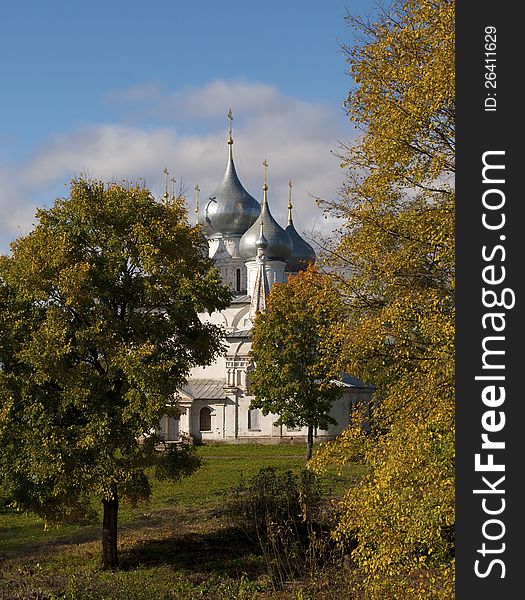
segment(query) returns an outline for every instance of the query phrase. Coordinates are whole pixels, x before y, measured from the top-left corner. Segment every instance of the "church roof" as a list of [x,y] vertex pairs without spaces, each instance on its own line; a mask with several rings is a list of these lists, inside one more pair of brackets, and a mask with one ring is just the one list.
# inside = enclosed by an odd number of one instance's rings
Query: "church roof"
[[[264,230],[264,237],[268,245],[265,250],[268,260],[278,260],[285,261],[291,256],[293,248],[293,244],[288,232],[283,229],[277,222],[272,215],[269,208],[267,198],[267,194],[266,173],[263,189],[263,202],[260,215],[259,220],[252,225],[241,238],[239,249],[241,256],[248,260],[254,260],[258,253],[258,243],[260,236],[261,222]],[[267,163],[265,160],[264,164],[266,169]]]
[[181,387],[182,392],[194,399],[225,399],[226,395],[223,388],[225,384],[225,379],[190,379],[185,386]]
[[246,191],[239,179],[234,165],[232,148],[233,142],[230,129],[228,159],[226,170],[222,181],[199,210],[198,217],[198,222],[208,236],[212,236],[221,234],[226,235],[241,236],[256,220],[260,213],[260,203]]
[[337,380],[333,380],[331,381],[341,387],[352,388],[371,389],[375,389],[374,385],[367,384],[358,378],[345,373]]
[[240,295],[237,295],[232,298],[231,303],[234,304],[239,304],[250,303],[251,299],[252,298],[248,295],[244,294]]
[[244,330],[236,330],[228,334],[227,335],[228,338],[250,338],[251,336],[251,330],[247,329],[242,329]]
[[309,263],[315,263],[316,259],[316,255],[314,250],[311,245],[302,238],[296,230],[292,221],[289,221],[286,231],[292,240],[293,246],[292,256],[288,260],[288,270],[295,273],[306,268]]
[[309,263],[315,263],[316,259],[316,255],[314,250],[311,245],[302,238],[295,228],[292,215],[292,182],[290,179],[289,184],[288,217],[288,224],[285,230],[291,238],[293,247],[291,255],[287,262],[288,263],[287,270],[291,272],[296,273],[306,268]]

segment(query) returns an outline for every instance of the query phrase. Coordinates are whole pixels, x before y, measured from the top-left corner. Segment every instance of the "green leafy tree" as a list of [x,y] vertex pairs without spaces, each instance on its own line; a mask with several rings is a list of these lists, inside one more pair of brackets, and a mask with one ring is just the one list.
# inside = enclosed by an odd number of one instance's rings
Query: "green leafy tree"
[[263,414],[274,413],[278,415],[277,423],[288,427],[307,426],[307,445],[306,460],[311,459],[315,428],[325,429],[336,421],[329,415],[333,402],[342,393],[334,380],[338,375],[334,367],[334,346],[327,336],[330,328],[341,321],[344,311],[340,296],[330,278],[317,272],[312,266],[289,279],[287,283],[273,286],[268,298],[268,309],[257,316],[252,330],[253,340],[251,355],[256,365],[251,380],[251,390],[255,396],[251,408],[262,408]]
[[73,182],[68,199],[58,199],[52,209],[37,211],[37,225],[31,233],[13,242],[11,255],[0,258],[0,476],[18,507],[38,512],[48,524],[89,513],[91,499],[98,496],[103,506],[103,568],[118,568],[117,525],[119,498],[148,499],[151,489],[148,467],[155,467],[158,476],[176,480],[199,466],[191,446],[161,451],[154,432],[163,413],[176,414],[175,393],[192,366],[209,364],[222,348],[222,330],[200,321],[196,313],[226,308],[230,295],[206,255],[204,242],[199,230],[188,225],[182,198],[159,204],[147,189],[79,179]]
[[363,459],[369,470],[357,485],[348,488],[340,504],[341,516],[336,533],[341,542],[350,537],[358,541],[352,555],[357,585],[365,589],[367,598],[453,598],[454,448],[454,3],[448,0],[406,0],[395,2],[389,10],[368,21],[350,19],[361,36],[360,43],[345,52],[355,84],[346,102],[349,116],[363,133],[342,157],[348,176],[341,200],[324,207],[345,220],[339,236],[328,248],[328,262],[348,300],[349,320],[338,333],[342,340],[341,367],[377,386],[373,435],[363,436],[357,423],[314,458],[316,468]]

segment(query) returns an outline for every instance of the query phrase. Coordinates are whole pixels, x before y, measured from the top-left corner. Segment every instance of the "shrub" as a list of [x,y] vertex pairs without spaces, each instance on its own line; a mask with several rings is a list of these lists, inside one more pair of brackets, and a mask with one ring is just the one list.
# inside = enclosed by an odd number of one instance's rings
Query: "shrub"
[[291,579],[316,573],[321,565],[336,558],[338,552],[331,541],[327,512],[324,508],[320,481],[314,473],[303,469],[297,476],[290,471],[279,473],[274,467],[265,467],[246,483],[242,482],[235,490],[227,511],[232,522],[252,540],[257,541],[263,554],[274,587],[281,588]]

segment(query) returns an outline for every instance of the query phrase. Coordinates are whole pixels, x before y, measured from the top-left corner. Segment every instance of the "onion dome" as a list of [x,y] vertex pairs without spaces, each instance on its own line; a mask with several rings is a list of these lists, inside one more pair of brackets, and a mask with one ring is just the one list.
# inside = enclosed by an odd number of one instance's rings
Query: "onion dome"
[[242,237],[240,241],[239,250],[242,257],[247,260],[254,260],[258,253],[258,241],[261,222],[264,230],[264,236],[268,244],[265,253],[268,260],[276,260],[287,261],[292,253],[293,246],[292,241],[289,235],[277,222],[270,213],[267,200],[267,191],[266,174],[267,162],[264,161],[265,172],[263,190],[263,202],[259,220],[250,227]]
[[229,138],[228,142],[229,148],[229,156],[225,174],[223,179],[216,189],[203,204],[199,210],[198,221],[206,235],[213,236],[218,234],[240,236],[256,221],[260,213],[260,203],[248,193],[241,183],[237,175],[234,163],[232,150],[233,142],[231,126],[231,109],[229,113],[230,123]]
[[287,270],[291,272],[296,273],[307,268],[309,263],[315,263],[316,259],[316,255],[314,250],[311,245],[302,238],[294,227],[292,216],[292,208],[291,195],[292,183],[290,180],[289,185],[288,220],[288,224],[285,230],[289,235],[292,241],[293,247],[292,253],[288,261],[288,265]]
[[257,254],[262,254],[266,255],[266,251],[269,245],[268,241],[264,235],[263,229],[264,225],[262,220],[259,220],[260,224],[260,232],[259,236],[256,241],[256,246],[257,250],[261,250],[262,251]]

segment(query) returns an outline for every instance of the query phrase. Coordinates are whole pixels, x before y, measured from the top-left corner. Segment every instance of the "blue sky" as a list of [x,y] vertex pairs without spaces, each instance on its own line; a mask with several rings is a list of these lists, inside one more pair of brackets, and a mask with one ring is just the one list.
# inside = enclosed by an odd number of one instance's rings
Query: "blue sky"
[[0,252],[8,251],[8,241],[30,230],[36,206],[50,206],[57,195],[66,195],[70,178],[82,172],[102,179],[143,177],[156,194],[162,191],[162,169],[166,166],[187,192],[190,205],[196,182],[208,196],[222,177],[226,155],[227,110],[231,104],[234,114],[235,157],[243,184],[258,198],[264,157],[269,161],[270,200],[275,216],[283,218],[287,180],[294,180],[294,198],[303,232],[322,228],[320,211],[316,208],[311,195],[335,195],[343,179],[336,158],[329,152],[337,149],[338,140],[347,141],[355,134],[342,109],[343,99],[351,83],[339,45],[352,43],[352,32],[343,19],[347,10],[364,15],[373,11],[372,0],[282,2],[159,0],[20,1],[8,0],[2,4],[0,15],[0,52],[2,68],[0,147]]

